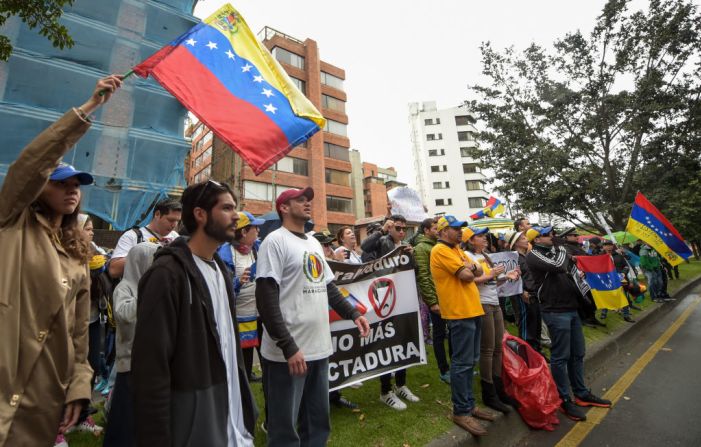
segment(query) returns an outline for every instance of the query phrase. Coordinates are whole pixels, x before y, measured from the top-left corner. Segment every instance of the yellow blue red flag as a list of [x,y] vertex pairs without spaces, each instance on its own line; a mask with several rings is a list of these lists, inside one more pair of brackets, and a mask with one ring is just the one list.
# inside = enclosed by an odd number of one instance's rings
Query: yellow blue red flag
[[671,223],[665,217],[642,193],[638,192],[625,230],[648,244],[669,262],[673,266],[680,264],[687,259],[693,254],[681,235]]
[[502,214],[505,210],[504,205],[500,200],[490,195],[485,207],[481,210],[471,215],[469,219],[475,220],[480,219],[486,217],[493,217],[498,214]]
[[627,300],[622,289],[622,285],[620,276],[615,269],[612,257],[607,254],[595,256],[577,256],[577,266],[585,275],[585,280],[589,284],[597,308],[602,309],[619,309],[628,305]]

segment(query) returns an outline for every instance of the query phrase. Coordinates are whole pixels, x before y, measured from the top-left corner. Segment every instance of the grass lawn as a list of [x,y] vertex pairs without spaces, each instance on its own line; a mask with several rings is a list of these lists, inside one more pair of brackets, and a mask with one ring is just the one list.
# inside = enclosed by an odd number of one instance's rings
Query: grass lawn
[[[359,410],[353,411],[331,407],[332,431],[329,446],[416,446],[423,445],[451,429],[455,425],[448,419],[451,413],[450,387],[439,380],[431,345],[427,347],[428,365],[413,367],[408,370],[407,384],[417,396],[421,397],[421,402],[413,404],[409,403],[407,410],[401,412],[392,410],[379,401],[379,380],[370,380],[358,389],[343,389],[343,395],[360,406]],[[588,343],[599,341],[611,334],[619,327],[627,324],[617,312],[609,312],[606,328],[584,328],[585,336]],[[693,261],[679,266],[680,280],[669,280],[668,290],[671,295],[685,282],[701,274],[701,262]],[[102,438],[83,433],[70,435],[68,439],[70,447],[93,447],[102,445]],[[263,408],[262,388],[260,384],[252,384],[261,413]],[[261,418],[257,427],[256,438],[256,446],[265,446],[265,434],[260,429]],[[475,384],[474,388],[477,400],[481,401],[480,397],[479,378],[475,376]],[[644,309],[653,305],[647,294],[645,300],[639,306]],[[101,410],[94,418],[99,425],[105,424]],[[509,331],[515,334],[515,327],[510,324]],[[632,311],[634,318],[638,311]]]

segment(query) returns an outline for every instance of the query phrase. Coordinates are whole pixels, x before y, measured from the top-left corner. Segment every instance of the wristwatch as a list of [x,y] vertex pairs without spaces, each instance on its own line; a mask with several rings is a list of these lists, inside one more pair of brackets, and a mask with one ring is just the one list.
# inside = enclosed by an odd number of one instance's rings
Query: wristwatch
[[473,274],[477,269],[477,264],[473,263],[471,267],[470,266],[470,270]]

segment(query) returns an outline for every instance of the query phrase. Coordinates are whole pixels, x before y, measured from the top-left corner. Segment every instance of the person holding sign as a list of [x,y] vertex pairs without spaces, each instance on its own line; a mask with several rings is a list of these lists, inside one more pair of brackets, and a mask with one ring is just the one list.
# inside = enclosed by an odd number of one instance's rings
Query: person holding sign
[[496,416],[492,413],[478,408],[475,404],[472,385],[474,368],[480,353],[481,321],[484,311],[474,279],[485,274],[479,264],[471,261],[459,246],[462,227],[466,226],[466,222],[457,220],[454,216],[447,215],[440,218],[437,223],[438,241],[431,252],[430,269],[433,275],[441,315],[448,325],[452,348],[450,370],[450,376],[453,411],[452,419],[454,423],[475,436],[482,436],[488,433],[476,418],[493,421]]
[[516,269],[506,273],[504,265],[495,265],[486,253],[488,228],[467,227],[463,230],[462,241],[469,257],[481,265],[483,274],[475,277],[474,281],[478,288],[482,305],[486,315],[482,318],[480,352],[480,371],[483,403],[491,408],[504,413],[510,413],[510,408],[500,400],[495,387],[497,383],[501,384],[502,342],[504,331],[504,322],[497,291],[497,285],[509,279],[518,281],[519,273]]

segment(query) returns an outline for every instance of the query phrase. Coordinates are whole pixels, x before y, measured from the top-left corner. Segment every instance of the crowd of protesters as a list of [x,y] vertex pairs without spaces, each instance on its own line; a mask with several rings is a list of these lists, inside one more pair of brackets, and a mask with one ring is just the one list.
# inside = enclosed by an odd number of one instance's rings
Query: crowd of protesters
[[[665,283],[679,271],[666,267],[655,251],[641,242],[621,248],[595,237],[583,246],[574,227],[556,235],[551,225],[532,226],[526,217],[515,220],[513,230],[498,234],[448,216],[425,219],[413,239],[407,239],[407,219],[396,214],[373,226],[360,244],[353,227],[343,227],[335,234],[305,232],[314,198],[312,188],[285,190],[274,203],[282,226],[259,240],[259,227],[265,222],[238,208],[237,198],[229,186],[210,180],[187,186],[180,201],[167,199],[156,204],[149,224],[124,232],[111,255],[92,242],[92,220],[80,211],[80,186],[92,184],[92,176],[59,161],[90,127],[90,115],[121,86],[121,76],[101,78],[87,103],[68,112],[29,144],[9,169],[0,196],[0,240],[6,256],[15,260],[1,268],[0,337],[4,344],[0,372],[3,399],[0,405],[0,445],[67,445],[64,435],[72,430],[102,432],[90,416],[93,389],[108,397],[104,446],[183,445],[252,446],[258,412],[250,383],[261,382],[265,399],[262,418],[269,446],[325,445],[330,433],[330,404],[353,409],[358,407],[337,392],[329,393],[328,360],[333,351],[328,308],[354,323],[363,338],[370,332],[368,321],[345,300],[335,283],[329,261],[359,264],[379,258],[399,248],[413,258],[419,295],[426,312],[426,339],[431,340],[440,379],[451,387],[454,423],[478,437],[488,432],[478,419],[494,421],[496,412],[477,407],[471,383],[478,367],[483,404],[505,414],[518,404],[504,390],[501,367],[505,320],[515,321],[519,336],[544,357],[549,346],[549,362],[565,415],[577,421],[585,420],[584,406],[610,407],[611,403],[591,393],[584,381],[584,324],[600,325],[591,296],[577,288],[576,256],[609,253],[623,281],[630,303],[620,311],[623,320],[634,323],[630,311],[644,291],[636,277],[644,272],[653,301],[670,300]],[[421,400],[409,387],[405,368],[380,377],[379,400],[398,412]],[[518,268],[508,271],[490,259],[497,250],[518,252]],[[523,293],[501,298],[496,291],[501,282],[523,281]],[[261,361],[262,377],[254,372],[255,357]]]

